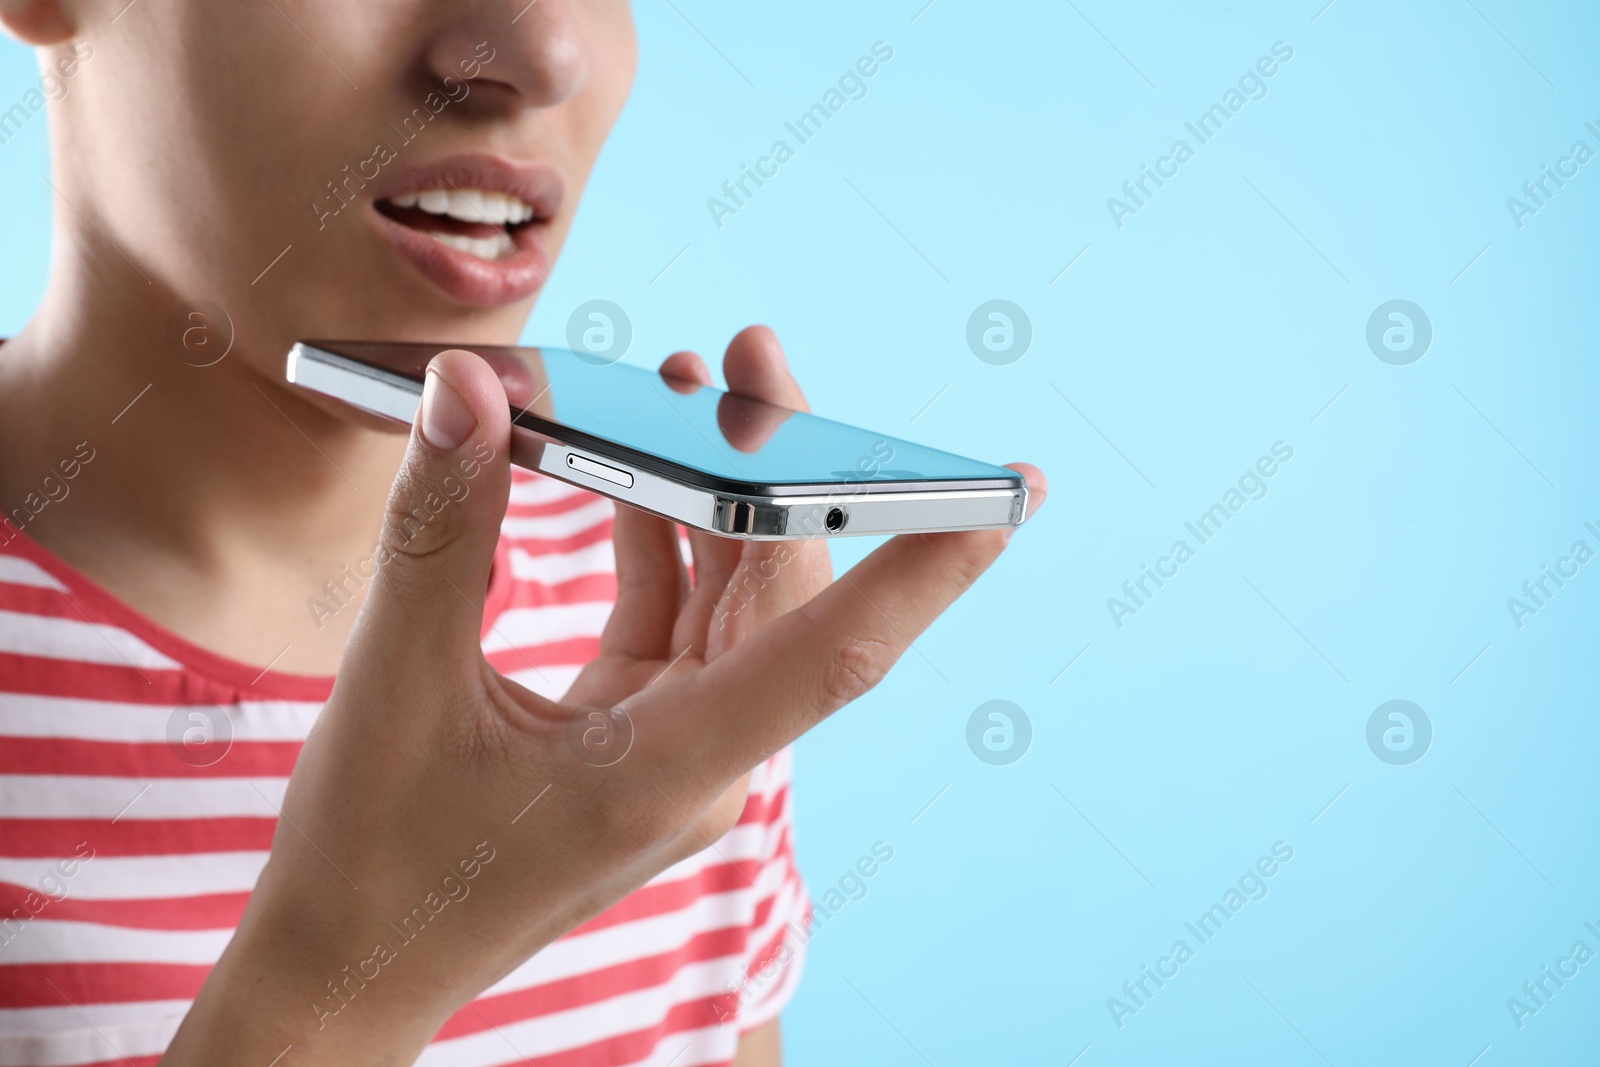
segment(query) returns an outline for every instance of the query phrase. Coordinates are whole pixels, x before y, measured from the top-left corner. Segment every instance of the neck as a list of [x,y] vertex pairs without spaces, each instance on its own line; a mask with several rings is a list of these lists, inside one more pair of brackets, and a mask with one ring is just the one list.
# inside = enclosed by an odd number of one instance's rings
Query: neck
[[[21,530],[156,621],[223,654],[263,663],[292,638],[291,619],[313,630],[305,604],[341,567],[370,553],[381,524],[385,498],[404,450],[405,436],[366,428],[287,384],[278,370],[291,337],[245,337],[245,319],[228,355],[211,366],[196,366],[220,355],[228,330],[222,325],[210,347],[183,347],[184,299],[104,246],[97,257],[67,255],[57,262],[42,308],[18,336],[0,348],[0,506],[10,523],[0,523],[0,541]],[[272,619],[282,607],[281,633],[237,633],[194,611],[195,602],[222,603]],[[338,658],[326,650],[286,661],[320,674]],[[93,455],[69,480],[62,463]],[[335,628],[339,647],[355,611],[348,611]],[[227,635],[207,642],[192,630]],[[100,239],[69,240],[81,249]],[[325,635],[305,645],[331,645]]]

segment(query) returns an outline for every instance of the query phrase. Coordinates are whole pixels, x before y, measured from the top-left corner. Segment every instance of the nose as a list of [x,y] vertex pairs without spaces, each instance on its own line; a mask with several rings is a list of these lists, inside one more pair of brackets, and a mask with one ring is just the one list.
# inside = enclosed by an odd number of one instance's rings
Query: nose
[[441,30],[430,44],[426,60],[436,79],[471,77],[474,94],[494,98],[507,109],[556,106],[573,96],[583,85],[589,73],[588,43],[584,38],[583,23],[574,10],[573,0],[499,0],[495,2],[461,5],[462,14]]

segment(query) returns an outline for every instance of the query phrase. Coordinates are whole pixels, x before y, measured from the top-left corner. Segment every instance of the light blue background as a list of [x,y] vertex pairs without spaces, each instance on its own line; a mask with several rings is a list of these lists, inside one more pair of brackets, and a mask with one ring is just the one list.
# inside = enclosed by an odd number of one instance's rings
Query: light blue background
[[[1592,1061],[1600,1035],[1600,961],[1591,963],[1519,1031],[1505,1002],[1600,922],[1596,697],[1600,563],[1591,563],[1519,631],[1505,602],[1600,520],[1594,420],[1600,162],[1592,162],[1519,231],[1505,201],[1600,123],[1599,20],[1592,5],[1483,1],[1146,4],[821,3],[787,7],[642,3],[640,79],[526,337],[557,342],[580,302],[609,298],[630,313],[640,362],[689,346],[711,355],[750,321],[777,328],[819,412],[990,460],[1032,460],[1051,475],[1051,499],[996,567],[874,692],[798,745],[798,852],[818,894],[882,839],[896,855],[812,941],[806,981],[785,1019],[791,1063],[998,1064],[1542,1064]],[[0,329],[15,331],[40,295],[47,249],[43,122],[1,149]],[[1136,615],[1115,627],[1105,602],[1281,439],[1295,458]],[[895,58],[736,215],[716,228],[705,203],[880,39]],[[1105,205],[1200,114],[1280,39],[1295,58],[1120,231]],[[1106,1006],[1199,915],[1280,839],[1295,859],[1119,1031]],[[1021,304],[1035,329],[1031,350],[1012,366],[981,363],[964,342],[968,314],[993,297]],[[1424,707],[1436,732],[1426,757],[1408,767],[1381,763],[1364,739],[1372,709],[1397,697]],[[990,767],[967,749],[967,717],[989,699],[1014,700],[1032,718],[1032,747],[1018,763]],[[1366,347],[1367,316],[1394,297],[1422,305],[1436,334],[1420,363],[1391,367]],[[30,55],[12,45],[0,55],[0,99],[15,100],[33,79]],[[838,544],[841,568],[871,545]]]

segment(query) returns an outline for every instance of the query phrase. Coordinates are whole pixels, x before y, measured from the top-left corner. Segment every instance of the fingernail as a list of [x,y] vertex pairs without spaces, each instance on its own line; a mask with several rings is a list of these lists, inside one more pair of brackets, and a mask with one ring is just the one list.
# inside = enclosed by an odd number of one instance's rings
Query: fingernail
[[430,446],[439,451],[452,451],[466,441],[477,425],[477,419],[456,391],[446,383],[438,373],[431,370],[426,374],[421,407],[421,435]]

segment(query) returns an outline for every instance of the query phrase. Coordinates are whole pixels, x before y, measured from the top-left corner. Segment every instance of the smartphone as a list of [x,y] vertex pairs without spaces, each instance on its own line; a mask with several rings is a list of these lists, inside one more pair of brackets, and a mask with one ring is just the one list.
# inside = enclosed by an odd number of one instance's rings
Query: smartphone
[[416,416],[428,361],[446,347],[478,353],[500,375],[511,407],[511,460],[516,464],[697,529],[742,540],[781,540],[1015,527],[1026,517],[1028,489],[1022,477],[1012,470],[640,368],[557,348],[310,340],[297,343],[286,357],[288,381],[390,419],[410,423]]

